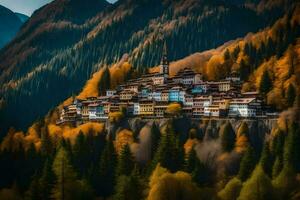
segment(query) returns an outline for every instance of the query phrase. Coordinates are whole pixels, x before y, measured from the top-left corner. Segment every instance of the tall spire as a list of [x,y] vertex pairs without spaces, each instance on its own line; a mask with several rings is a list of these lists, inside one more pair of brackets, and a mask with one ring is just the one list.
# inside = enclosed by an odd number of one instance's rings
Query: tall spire
[[161,62],[162,65],[168,65],[169,64],[168,59],[167,45],[166,41],[164,41],[163,52]]
[[163,50],[162,54],[161,63],[160,73],[164,74],[166,78],[167,76],[168,78],[169,72],[169,64],[167,52],[167,44],[165,40],[164,42]]

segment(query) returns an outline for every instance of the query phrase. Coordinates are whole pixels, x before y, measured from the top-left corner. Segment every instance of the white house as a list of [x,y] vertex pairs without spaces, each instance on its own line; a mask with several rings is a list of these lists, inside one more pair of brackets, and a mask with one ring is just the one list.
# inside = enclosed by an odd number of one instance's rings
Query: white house
[[246,117],[256,117],[257,115],[257,110],[260,109],[262,103],[255,98],[234,98],[236,99],[232,99],[229,105],[229,116]]

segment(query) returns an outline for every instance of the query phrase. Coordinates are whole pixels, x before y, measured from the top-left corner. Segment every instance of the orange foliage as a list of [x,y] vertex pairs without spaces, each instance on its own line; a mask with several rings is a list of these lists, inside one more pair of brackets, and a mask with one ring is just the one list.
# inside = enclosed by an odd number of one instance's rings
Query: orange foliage
[[242,136],[238,136],[235,144],[235,151],[239,153],[245,152],[245,151],[249,145],[249,141],[247,137],[245,136],[247,135],[240,135]]
[[172,115],[176,115],[180,114],[182,110],[182,106],[178,103],[173,103],[169,104],[166,110],[166,112]]
[[[101,123],[90,122],[83,124],[75,128],[65,127],[64,127],[63,131],[63,135],[62,136],[71,140],[71,142],[74,142],[76,138],[80,131],[82,131],[84,135],[86,135],[90,133],[90,132],[94,134],[95,135],[102,134],[104,130],[104,124],[102,123]],[[59,131],[59,129],[56,130]]]
[[124,145],[129,144],[129,145],[133,144],[134,140],[133,139],[133,134],[130,130],[126,129],[121,130],[118,134],[117,132],[117,134],[115,142],[114,142],[117,153],[121,153],[120,152]]
[[197,139],[193,138],[195,139],[188,139],[184,145],[185,154],[188,154],[192,149],[195,145],[199,143]]

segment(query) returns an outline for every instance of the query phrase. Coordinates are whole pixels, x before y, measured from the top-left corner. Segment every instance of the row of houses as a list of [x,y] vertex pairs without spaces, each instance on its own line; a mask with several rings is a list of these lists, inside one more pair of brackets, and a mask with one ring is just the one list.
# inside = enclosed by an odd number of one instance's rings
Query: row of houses
[[176,102],[181,104],[182,110],[182,114],[193,118],[206,117],[221,117],[225,116],[236,117],[255,117],[263,114],[262,102],[256,92],[240,93],[242,83],[236,74],[233,74],[229,77],[221,81],[203,81],[202,74],[187,68],[181,70],[173,77],[169,77],[169,63],[167,59],[166,48],[162,58],[159,72],[145,75],[137,79],[128,80],[125,84],[119,86],[114,90],[107,90],[105,96],[96,97],[92,97],[85,99],[75,99],[72,104],[64,107],[61,111],[60,119],[57,123],[74,122],[99,121],[108,119],[109,113],[123,111],[129,117],[163,118],[167,116],[166,110],[170,104]]

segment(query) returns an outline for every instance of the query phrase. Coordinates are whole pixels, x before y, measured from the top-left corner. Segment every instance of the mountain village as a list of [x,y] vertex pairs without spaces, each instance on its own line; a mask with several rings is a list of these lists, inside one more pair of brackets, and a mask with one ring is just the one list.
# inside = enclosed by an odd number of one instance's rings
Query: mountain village
[[194,119],[206,117],[212,117],[219,118],[223,117],[242,118],[277,117],[277,113],[268,113],[268,109],[257,91],[241,93],[242,82],[237,73],[233,73],[228,77],[221,81],[203,81],[201,73],[197,73],[188,68],[181,69],[174,77],[169,76],[169,64],[166,45],[165,44],[160,65],[160,72],[147,74],[139,78],[129,80],[124,84],[119,86],[114,90],[107,90],[105,96],[93,97],[89,97],[86,99],[79,99],[75,98],[72,104],[63,107],[60,113],[60,118],[57,122],[57,124],[71,123],[80,124],[92,121],[106,121],[109,117],[110,113],[125,111],[126,116],[130,117],[153,118],[157,119],[168,117],[167,109],[170,104],[178,102],[181,106],[182,114],[186,116]]

